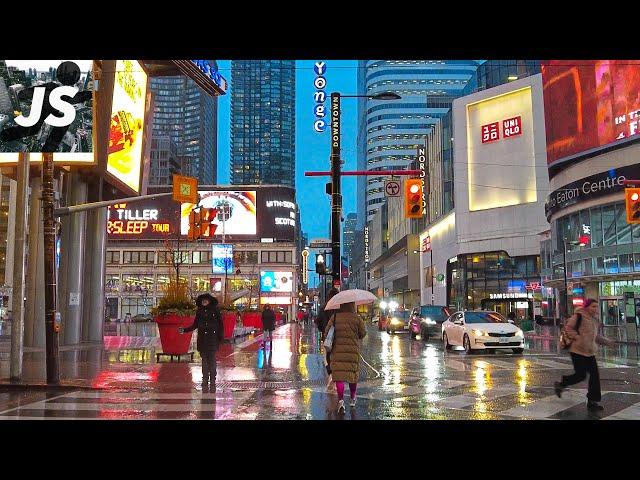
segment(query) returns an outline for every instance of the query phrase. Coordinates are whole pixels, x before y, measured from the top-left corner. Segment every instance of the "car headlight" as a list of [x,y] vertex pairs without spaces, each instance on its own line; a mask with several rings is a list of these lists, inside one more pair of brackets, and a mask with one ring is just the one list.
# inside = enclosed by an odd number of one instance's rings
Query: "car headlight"
[[515,335],[516,336],[521,337],[525,336],[523,334],[523,332],[521,329],[517,329]]
[[481,330],[475,329],[474,328],[473,332],[475,336],[479,337],[488,336],[488,333]]
[[391,323],[395,325],[399,324],[401,323],[399,319],[394,317],[394,318],[391,319]]
[[426,324],[429,325],[435,325],[436,323],[437,322],[429,318],[426,318],[425,321]]

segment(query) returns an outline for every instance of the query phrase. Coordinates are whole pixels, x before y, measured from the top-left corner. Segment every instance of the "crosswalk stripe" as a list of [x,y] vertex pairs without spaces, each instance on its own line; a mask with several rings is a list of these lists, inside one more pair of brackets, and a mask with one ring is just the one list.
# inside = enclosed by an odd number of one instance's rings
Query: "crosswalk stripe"
[[554,395],[544,397],[525,406],[518,406],[498,413],[501,415],[512,416],[514,417],[536,419],[544,419],[559,412],[579,404],[586,402],[585,395],[587,390],[583,389],[572,390],[565,390],[561,399]]
[[472,393],[468,393],[444,398],[435,401],[437,403],[447,408],[463,408],[474,404],[481,400],[483,401],[492,400],[505,396],[511,395],[520,391],[519,387],[504,386],[506,387],[499,387],[488,390],[484,392],[480,395]]
[[539,365],[550,368],[555,369],[573,369],[572,364],[559,362],[552,360],[544,360],[535,358],[531,360],[533,366]]
[[609,416],[602,418],[605,420],[640,420],[640,403],[638,403],[619,411],[616,413]]
[[34,404],[30,404],[21,408],[31,410],[53,410],[82,411],[133,410],[143,412],[215,412],[218,405],[209,403],[205,404],[196,403],[174,404],[144,403],[59,403],[37,402]]

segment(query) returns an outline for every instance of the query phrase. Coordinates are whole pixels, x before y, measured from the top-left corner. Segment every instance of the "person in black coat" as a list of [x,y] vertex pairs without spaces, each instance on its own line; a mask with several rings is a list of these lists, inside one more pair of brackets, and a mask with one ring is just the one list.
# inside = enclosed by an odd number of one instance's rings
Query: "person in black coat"
[[[331,317],[333,314],[338,312],[340,310],[326,310],[326,303],[324,308],[322,307],[316,319],[316,324],[321,336],[322,341],[324,341],[324,333]],[[331,356],[331,352],[327,350],[326,354],[326,358],[327,364],[326,369],[329,376],[331,375],[330,360]],[[327,303],[334,296],[339,293],[337,289],[332,287],[329,291],[327,295]]]
[[183,333],[198,329],[197,343],[197,347],[202,359],[202,385],[203,391],[207,391],[211,383],[211,389],[215,390],[215,384],[217,372],[216,357],[216,352],[219,345],[224,339],[224,328],[221,314],[218,306],[218,300],[210,294],[206,293],[199,296],[196,301],[197,310],[194,322],[189,328],[180,328],[178,332]]
[[275,328],[275,315],[269,304],[265,304],[261,317],[263,328],[263,342],[266,346],[267,339],[267,335],[269,337],[269,341],[272,346],[272,333]]

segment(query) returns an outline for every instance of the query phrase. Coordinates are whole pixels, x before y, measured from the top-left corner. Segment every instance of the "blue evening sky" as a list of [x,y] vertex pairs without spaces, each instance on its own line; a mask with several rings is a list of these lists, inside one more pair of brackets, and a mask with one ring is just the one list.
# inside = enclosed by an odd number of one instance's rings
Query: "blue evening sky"
[[[313,129],[315,103],[313,98],[315,73],[313,67],[315,60],[298,60],[296,64],[296,183],[297,201],[300,206],[303,231],[308,234],[310,240],[317,238],[329,238],[330,200],[325,191],[325,184],[329,181],[329,177],[304,177],[304,171],[329,171],[330,141],[328,128],[322,133],[316,133]],[[230,96],[233,84],[226,96],[219,97],[218,110],[218,184],[228,184],[230,180]],[[343,94],[356,94],[357,74],[357,61],[353,60],[326,60],[327,98],[325,105],[328,110],[330,104],[328,97],[331,91],[338,91]],[[342,99],[342,157],[345,162],[343,170],[356,170],[357,116],[357,99]],[[356,208],[356,177],[342,177],[344,217]],[[218,60],[220,73],[231,83],[230,61]]]

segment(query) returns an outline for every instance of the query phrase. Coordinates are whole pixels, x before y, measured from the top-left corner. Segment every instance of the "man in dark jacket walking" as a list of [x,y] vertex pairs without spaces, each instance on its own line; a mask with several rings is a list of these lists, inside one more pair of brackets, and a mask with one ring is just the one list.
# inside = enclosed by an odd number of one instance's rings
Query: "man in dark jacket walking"
[[215,390],[216,374],[217,376],[216,354],[219,344],[224,340],[224,328],[221,314],[218,305],[217,299],[208,293],[199,296],[196,301],[197,310],[194,322],[189,328],[179,328],[179,333],[189,332],[198,329],[197,343],[197,347],[202,359],[202,386],[203,392],[207,392],[211,384],[211,390]]
[[272,347],[272,333],[275,328],[275,315],[269,304],[265,304],[261,317],[263,328],[263,344],[266,345],[268,336],[269,342]]

